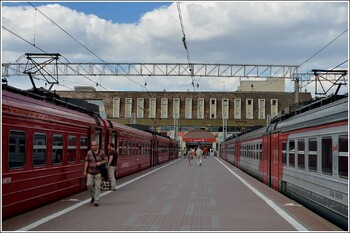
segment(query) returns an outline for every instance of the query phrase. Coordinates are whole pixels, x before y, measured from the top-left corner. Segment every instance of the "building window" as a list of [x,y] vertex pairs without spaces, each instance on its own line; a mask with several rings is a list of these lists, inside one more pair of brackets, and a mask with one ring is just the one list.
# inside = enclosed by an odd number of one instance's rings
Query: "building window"
[[261,99],[257,100],[259,101],[259,110],[258,119],[265,119],[265,99]]
[[168,99],[166,98],[162,98],[161,101],[161,118],[168,118]]
[[241,119],[241,99],[235,99],[234,102],[234,119]]
[[144,98],[138,98],[137,101],[137,118],[144,118]]
[[200,119],[204,119],[204,98],[198,98],[197,107],[197,118]]
[[253,99],[246,99],[246,119],[253,119]]
[[149,109],[149,118],[156,118],[156,98],[150,98]]
[[120,99],[119,97],[115,97],[114,99],[113,97],[113,117],[116,118],[120,117]]
[[173,118],[179,119],[180,117],[180,99],[178,98],[174,98],[173,101]]
[[210,98],[210,119],[216,119],[216,99],[214,98]]
[[101,117],[105,119],[107,119],[107,117],[105,107],[103,100],[95,99],[92,100],[86,99],[87,102],[93,104],[97,105],[99,108],[99,112]]
[[132,98],[125,98],[125,118],[131,118],[132,108]]
[[225,98],[223,99],[222,100],[222,118],[225,119],[229,119],[229,99]]
[[278,115],[278,100],[276,99],[271,99],[271,118],[273,118],[273,117]]
[[190,98],[186,98],[185,107],[185,118],[187,119],[191,119],[192,117],[192,99]]

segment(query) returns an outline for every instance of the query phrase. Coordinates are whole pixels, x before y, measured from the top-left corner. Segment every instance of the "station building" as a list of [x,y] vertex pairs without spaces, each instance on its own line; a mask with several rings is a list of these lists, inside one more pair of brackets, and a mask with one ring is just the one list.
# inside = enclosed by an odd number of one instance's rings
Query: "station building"
[[[169,91],[157,92],[119,91],[97,91],[92,87],[75,87],[75,91],[56,91],[62,97],[83,99],[100,106],[100,112],[101,116],[117,123],[135,125],[144,125],[149,127],[149,129],[164,133],[173,138],[178,139],[181,145],[182,150],[194,143],[202,144],[199,142],[195,142],[187,137],[183,140],[184,136],[191,131],[196,130],[201,130],[209,132],[216,137],[215,142],[209,140],[205,142],[209,147],[215,150],[218,149],[219,143],[224,140],[224,135],[229,136],[236,133],[243,132],[251,127],[258,126],[263,126],[267,124],[271,118],[280,114],[286,109],[294,104],[295,92],[284,92],[284,81],[281,87],[275,87],[270,90],[255,88],[259,85],[265,86],[267,85],[253,83],[245,84],[238,87],[239,91],[225,92],[167,92]],[[299,93],[299,102],[310,100],[312,98],[310,93]],[[198,138],[202,137],[197,132]]]

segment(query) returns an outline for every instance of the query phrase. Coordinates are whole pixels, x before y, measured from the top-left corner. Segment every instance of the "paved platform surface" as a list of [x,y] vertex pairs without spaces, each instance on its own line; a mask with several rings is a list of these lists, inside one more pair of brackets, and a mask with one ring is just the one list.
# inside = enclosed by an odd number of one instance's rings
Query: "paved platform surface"
[[202,166],[197,166],[195,159],[190,166],[187,159],[181,158],[121,179],[117,179],[118,191],[106,191],[101,193],[100,206],[96,207],[90,204],[90,199],[87,191],[72,196],[62,200],[2,222],[2,231],[143,231],[342,231],[339,228],[279,193],[270,188],[224,161],[216,157],[209,157],[203,160]]

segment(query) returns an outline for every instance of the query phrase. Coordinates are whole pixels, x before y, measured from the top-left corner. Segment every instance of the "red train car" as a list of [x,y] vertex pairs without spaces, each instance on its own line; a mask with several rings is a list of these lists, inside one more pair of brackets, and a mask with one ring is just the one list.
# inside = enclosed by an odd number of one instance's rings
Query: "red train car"
[[[114,123],[101,118],[97,113],[63,101],[49,93],[38,95],[3,85],[2,96],[2,218],[5,219],[68,196],[86,189],[86,179],[83,175],[84,160],[92,139],[97,140],[101,148],[107,153],[108,142],[113,142],[117,145],[119,154],[117,172],[117,177],[128,175],[175,158],[173,155],[178,149],[177,141],[151,133]],[[161,150],[157,146],[164,146]]]

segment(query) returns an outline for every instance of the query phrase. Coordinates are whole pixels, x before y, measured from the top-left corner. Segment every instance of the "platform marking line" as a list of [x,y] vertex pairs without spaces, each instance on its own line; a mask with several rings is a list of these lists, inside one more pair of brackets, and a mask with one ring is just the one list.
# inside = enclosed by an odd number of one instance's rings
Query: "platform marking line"
[[283,218],[288,222],[295,228],[299,231],[307,231],[309,230],[302,225],[296,220],[288,214],[271,200],[252,186],[246,181],[241,177],[233,171],[227,166],[217,158],[215,159],[220,163],[232,174],[237,178],[246,186],[250,189],[259,197],[263,200],[276,212]]
[[[15,231],[28,231],[40,225],[58,217],[67,213],[81,206],[90,202],[90,198],[89,198],[74,205],[70,207],[64,209],[41,219],[17,230]],[[153,173],[170,165],[180,160],[181,159],[176,159],[176,160],[169,163],[165,165],[147,173],[133,179],[122,184],[117,186],[116,189],[119,189],[140,179]],[[107,191],[100,194],[100,197],[102,197],[114,192],[115,191]]]

